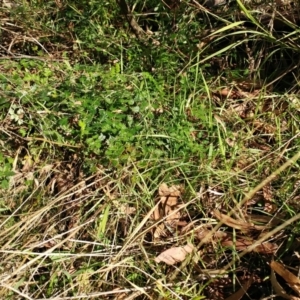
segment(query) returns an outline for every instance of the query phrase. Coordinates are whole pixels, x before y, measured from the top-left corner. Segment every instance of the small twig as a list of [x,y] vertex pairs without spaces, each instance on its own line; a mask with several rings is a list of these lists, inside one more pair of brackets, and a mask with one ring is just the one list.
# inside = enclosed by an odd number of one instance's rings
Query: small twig
[[11,50],[4,47],[1,45],[0,44],[0,48],[9,54],[13,56],[15,56],[15,54],[10,51]]
[[126,18],[130,26],[134,32],[137,37],[138,38],[140,39],[145,33],[144,31],[139,25],[135,19],[127,3],[126,4],[126,0],[116,0],[116,1],[120,8],[122,13]]

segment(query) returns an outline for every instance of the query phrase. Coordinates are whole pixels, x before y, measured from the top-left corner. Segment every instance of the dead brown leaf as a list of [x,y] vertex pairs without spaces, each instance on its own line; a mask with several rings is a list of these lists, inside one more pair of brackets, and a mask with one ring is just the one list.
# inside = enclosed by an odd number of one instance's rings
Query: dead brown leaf
[[166,183],[162,183],[159,188],[160,204],[154,212],[154,220],[158,220],[163,217],[169,214],[169,212],[175,208],[178,203],[178,199],[181,195],[181,187],[179,186],[174,186],[168,187]]
[[221,213],[217,210],[214,210],[214,214],[218,220],[219,219],[222,222],[228,226],[236,229],[245,232],[255,229],[256,230],[263,230],[267,227],[263,226],[255,225],[251,223],[243,222],[245,221],[236,220],[228,216]]
[[[232,247],[236,247],[234,248],[239,251],[243,251],[245,250],[255,242],[253,239],[251,239],[239,238],[239,239],[235,241],[235,242],[231,240],[227,240],[222,242],[222,246]],[[254,252],[266,254],[274,254],[274,253],[278,248],[278,246],[269,242],[262,243],[264,244],[259,245],[253,249]]]
[[153,236],[154,240],[158,240],[161,236],[162,237],[166,235],[165,231],[165,227],[164,223],[160,223],[160,224],[156,226],[154,232],[153,231]]
[[243,284],[239,290],[230,296],[225,299],[226,300],[240,300],[245,294],[251,285],[253,281],[253,277],[251,276],[248,281]]
[[266,152],[267,152],[271,151],[271,147],[267,144],[263,142],[260,140],[254,138],[253,140],[252,138],[252,140],[248,142],[248,148],[251,148],[259,150]]
[[287,284],[299,295],[300,295],[300,279],[292,273],[285,268],[282,264],[274,261],[273,260],[270,264],[271,269],[273,270],[283,278],[284,278]]
[[155,240],[159,239],[161,236],[165,236],[165,230],[166,224],[171,230],[178,226],[178,222],[180,222],[181,212],[177,209],[180,207],[179,200],[180,195],[181,197],[182,190],[181,186],[175,185],[168,187],[167,183],[162,183],[159,187],[158,193],[160,197],[160,203],[155,210],[151,218],[157,221],[165,218],[165,224],[161,223],[155,227],[153,232],[153,236]]
[[260,132],[266,133],[270,135],[275,134],[276,132],[276,127],[262,120],[258,119],[257,119],[253,121],[253,125],[255,129],[253,130]]
[[120,206],[119,204],[119,208],[118,206],[120,212],[122,213],[120,214],[131,215],[136,213],[136,208],[128,205],[129,204],[121,204]]
[[234,90],[231,88],[223,88],[222,90],[218,91],[217,95],[218,94],[221,98],[230,98],[235,99],[240,98],[240,95],[238,91]]
[[235,147],[237,144],[235,136],[234,138],[229,138],[229,137],[225,139],[226,143],[231,147]]
[[41,176],[46,175],[51,171],[54,169],[54,165],[52,164],[48,164],[44,166],[39,170],[39,175]]
[[[249,104],[246,102],[241,102],[243,103],[238,103],[232,106],[231,106],[229,111],[231,111],[238,115],[239,117],[243,119],[251,117],[253,114],[251,107],[251,105],[249,108]],[[245,97],[240,96],[239,98],[248,98],[248,95],[242,95]]]
[[264,207],[264,211],[269,213],[272,214],[274,213],[278,210],[278,206],[272,201],[267,201],[266,199]]
[[161,210],[161,205],[158,205],[155,209],[153,213],[152,218],[153,220],[157,221],[162,218],[161,213],[162,213]]
[[25,173],[31,171],[33,167],[34,163],[33,159],[30,155],[26,155],[23,160],[22,163],[23,167],[22,168],[22,172]]
[[274,202],[273,200],[274,196],[273,195],[273,191],[270,183],[266,185],[265,185],[262,190],[263,191],[263,195],[265,203],[264,210],[265,211],[271,214],[277,211],[278,207],[277,206]]
[[245,170],[250,166],[252,165],[253,161],[253,156],[252,156],[248,153],[245,152],[237,157],[237,160],[236,160],[234,169],[237,171],[244,169]]
[[[227,238],[227,233],[220,231],[214,232],[216,233],[210,234],[213,232],[210,230],[208,230],[204,228],[202,228],[196,231],[198,240],[202,240],[206,243],[208,243],[212,241],[212,240],[216,241],[223,240],[226,238]],[[211,238],[210,239],[206,239],[207,236],[211,236]]]
[[177,263],[178,262],[182,262],[186,258],[187,254],[192,253],[193,249],[194,251],[194,246],[190,243],[188,243],[188,244],[182,247],[174,247],[166,250],[157,256],[154,260],[158,263],[163,262],[169,265],[173,265]]
[[[166,197],[170,196],[174,197],[178,197],[181,196],[181,187],[176,185],[172,186],[169,188],[166,183],[162,183],[159,188],[159,196]],[[168,204],[171,205],[171,203]]]
[[285,299],[295,300],[299,300],[300,298],[294,296],[288,295],[281,285],[278,282],[275,275],[275,273],[272,268],[271,271],[270,280],[273,288],[277,295]]
[[266,224],[266,227],[273,227],[283,222],[284,215],[280,214],[279,213],[276,217],[272,215],[266,215],[252,214],[248,216],[247,219],[250,222],[257,222],[261,223]]
[[238,89],[240,89],[244,91],[250,91],[258,93],[261,88],[262,88],[263,84],[262,82],[258,81],[249,80],[245,79],[247,80],[239,80],[235,81],[235,83]]
[[263,195],[264,199],[268,201],[272,201],[273,199],[273,193],[272,188],[270,183],[266,185],[263,188]]

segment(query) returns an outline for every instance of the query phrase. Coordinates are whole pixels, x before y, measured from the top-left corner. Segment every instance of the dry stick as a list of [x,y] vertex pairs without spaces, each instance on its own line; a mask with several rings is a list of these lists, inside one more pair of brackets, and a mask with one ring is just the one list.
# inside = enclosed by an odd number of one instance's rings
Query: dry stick
[[[272,181],[278,175],[287,168],[295,163],[300,157],[300,152],[296,154],[270,175],[246,195],[242,201],[238,204],[236,208],[232,209],[227,215],[230,216],[238,209],[239,209],[249,200],[260,190],[266,185]],[[283,224],[274,229],[270,232],[266,234],[256,242],[248,248],[238,255],[240,258],[247,253],[251,251],[257,246],[270,237],[274,234],[298,219],[300,219],[300,214],[297,215],[283,223]],[[204,244],[208,242],[217,231],[224,223],[221,220],[212,230],[211,232],[207,234],[205,238],[196,246],[199,248]],[[224,267],[221,272],[223,273],[234,264],[235,260],[234,259]]]

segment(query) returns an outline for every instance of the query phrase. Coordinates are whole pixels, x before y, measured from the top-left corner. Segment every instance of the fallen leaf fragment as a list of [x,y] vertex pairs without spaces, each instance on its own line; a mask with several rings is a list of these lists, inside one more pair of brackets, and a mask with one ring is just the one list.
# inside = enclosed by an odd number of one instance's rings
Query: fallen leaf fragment
[[23,166],[22,168],[22,172],[27,172],[31,170],[34,164],[32,157],[30,155],[26,155],[24,158],[24,160],[22,162]]
[[169,196],[167,197],[162,197],[162,204],[165,204],[166,206],[173,207],[176,205],[177,205],[178,201],[178,197],[176,196]]
[[154,240],[158,240],[162,236],[166,236],[166,231],[164,230],[166,226],[170,228],[172,233],[172,230],[177,228],[179,221],[180,223],[181,211],[179,210],[180,206],[178,202],[180,196],[182,192],[182,187],[180,186],[174,185],[170,187],[165,183],[162,183],[159,187],[158,192],[160,199],[159,205],[157,205],[153,213],[152,217],[156,222],[164,218],[165,224],[161,223],[158,226],[154,227],[153,234]]
[[226,237],[227,239],[227,233],[220,231],[214,232],[211,230],[209,230],[202,228],[197,231],[196,230],[197,236],[197,238],[205,243],[209,243],[213,241],[215,241],[224,240]]
[[[253,251],[258,253],[269,254],[273,254],[277,251],[278,247],[278,245],[269,242],[265,242],[255,247]],[[253,242],[254,244],[254,241]]]
[[156,240],[160,238],[161,237],[166,235],[165,232],[165,227],[164,223],[160,223],[160,224],[156,226],[154,231],[153,234],[154,240]]
[[277,214],[276,216],[270,215],[266,215],[252,214],[248,216],[247,221],[254,223],[259,223],[266,224],[266,228],[269,227],[273,227],[283,222],[284,218],[284,215],[282,214]]
[[173,265],[177,263],[177,262],[181,262],[185,259],[187,254],[191,253],[193,251],[194,247],[191,243],[188,243],[188,244],[182,247],[174,247],[166,250],[157,256],[154,260],[158,263],[163,262],[169,265]]
[[273,200],[273,194],[271,185],[270,183],[266,185],[265,185],[262,190],[263,190],[263,195],[264,199],[270,202]]
[[221,213],[217,210],[214,210],[214,214],[216,217],[218,219],[225,224],[230,227],[246,232],[253,229],[258,230],[263,230],[267,227],[263,226],[260,226],[249,223],[242,221],[236,220],[228,216]]
[[[236,247],[234,248],[239,251],[243,251],[247,249],[250,246],[256,242],[252,239],[243,239],[241,238],[234,242],[231,240],[227,240],[222,242],[222,246],[232,247]],[[274,254],[274,253],[278,248],[278,246],[269,242],[265,242],[265,243],[259,245],[254,248],[253,251],[258,253],[269,254]]]
[[52,170],[54,169],[54,165],[52,164],[48,164],[44,166],[40,169],[39,173],[41,177],[42,176],[47,174]]
[[300,295],[300,279],[295,275],[289,271],[281,264],[277,262],[273,261],[270,264],[271,269],[273,270],[283,278],[284,278],[287,284],[299,295]]
[[120,212],[123,214],[127,215],[131,215],[136,213],[136,208],[134,207],[132,207],[127,204],[121,204],[120,206],[119,204],[119,208],[118,206]]
[[159,196],[167,196],[171,193],[169,193],[169,189],[166,183],[162,183],[159,187]]
[[251,285],[253,281],[253,279],[251,276],[248,281],[243,284],[239,290],[230,296],[225,299],[226,300],[240,300],[245,294]]
[[266,200],[265,202],[264,211],[268,212],[266,213],[274,214],[278,209],[278,207],[274,202]]
[[181,194],[181,187],[176,185],[174,185],[170,187],[168,187],[166,183],[162,183],[159,188],[159,196],[164,197],[172,196],[173,197],[179,197]]
[[270,280],[273,288],[277,295],[285,299],[295,300],[299,300],[300,298],[294,296],[288,295],[281,285],[278,282],[275,275],[275,273],[272,268],[271,271]]

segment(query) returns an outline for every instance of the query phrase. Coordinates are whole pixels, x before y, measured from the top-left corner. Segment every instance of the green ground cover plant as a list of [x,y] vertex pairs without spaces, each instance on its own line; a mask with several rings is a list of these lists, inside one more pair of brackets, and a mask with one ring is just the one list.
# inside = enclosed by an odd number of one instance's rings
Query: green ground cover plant
[[272,3],[254,3],[238,0],[217,5],[218,1],[90,1],[62,0],[52,1],[3,1],[0,10],[1,21],[0,70],[0,242],[0,299],[269,299],[274,296],[297,300],[300,296],[298,273],[299,267],[299,136],[300,132],[299,67],[299,33],[298,4],[284,1]]

